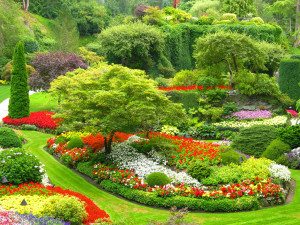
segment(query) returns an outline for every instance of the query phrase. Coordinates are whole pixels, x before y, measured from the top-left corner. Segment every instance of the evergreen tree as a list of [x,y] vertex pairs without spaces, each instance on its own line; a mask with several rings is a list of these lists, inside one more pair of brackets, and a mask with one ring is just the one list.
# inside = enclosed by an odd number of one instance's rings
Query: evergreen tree
[[20,42],[16,45],[16,46],[13,58],[13,68],[11,80],[11,94],[9,102],[9,116],[12,118],[20,118],[29,116],[30,111],[29,110],[29,98],[28,77],[26,67],[24,48],[24,43]]
[[69,10],[62,10],[59,14],[55,21],[54,27],[55,33],[56,45],[56,49],[60,51],[67,52],[75,52],[78,50],[79,42],[79,33],[77,28],[77,24],[73,18]]

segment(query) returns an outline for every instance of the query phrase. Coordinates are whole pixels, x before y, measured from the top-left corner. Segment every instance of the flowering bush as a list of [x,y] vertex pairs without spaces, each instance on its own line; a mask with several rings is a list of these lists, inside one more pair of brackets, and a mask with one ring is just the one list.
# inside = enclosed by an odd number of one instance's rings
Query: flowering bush
[[250,127],[258,125],[263,125],[276,126],[280,126],[285,125],[287,121],[287,117],[285,116],[277,116],[272,118],[267,119],[250,121],[239,121],[241,122],[233,121],[225,121],[217,123],[213,123],[214,126],[218,127],[233,128],[238,128],[236,129]]
[[253,111],[243,110],[242,111],[234,112],[231,116],[236,118],[240,120],[249,119],[265,119],[270,118],[272,117],[272,113],[268,110],[257,110]]
[[53,130],[57,128],[59,124],[60,119],[54,119],[51,117],[55,114],[52,112],[45,111],[42,111],[38,112],[32,112],[29,117],[26,117],[18,119],[13,119],[8,116],[2,119],[3,121],[3,123],[16,126],[20,126],[25,124],[34,125],[39,128],[44,129],[51,129]]
[[94,223],[95,221],[99,219],[103,219],[105,220],[109,219],[109,215],[104,211],[102,210],[97,206],[96,206],[94,202],[85,196],[79,193],[69,190],[63,189],[59,187],[52,187],[48,186],[46,187],[40,184],[36,183],[27,183],[29,184],[24,183],[26,184],[21,184],[17,186],[3,186],[5,185],[0,186],[0,199],[2,196],[21,195],[31,195],[48,196],[57,195],[57,194],[65,196],[71,196],[75,197],[85,203],[85,210],[88,216],[86,220],[85,219],[84,224]]
[[287,159],[289,166],[294,169],[299,169],[300,167],[300,147],[294,149],[290,152],[285,155]]
[[289,169],[285,166],[278,164],[272,163],[269,168],[271,175],[273,178],[277,178],[279,179],[287,182],[291,180],[291,173]]

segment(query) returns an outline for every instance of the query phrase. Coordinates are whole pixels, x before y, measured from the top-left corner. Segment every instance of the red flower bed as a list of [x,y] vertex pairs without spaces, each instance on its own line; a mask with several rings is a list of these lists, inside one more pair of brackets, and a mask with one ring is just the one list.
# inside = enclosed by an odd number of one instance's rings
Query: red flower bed
[[[159,87],[159,90],[168,91],[184,91],[199,90],[201,91],[205,89],[203,88],[205,87],[196,85],[192,85],[190,86],[179,86],[163,87]],[[232,87],[230,86],[220,85],[216,87],[208,87],[207,90],[216,89],[228,90],[232,90]]]
[[184,168],[188,166],[191,160],[196,159],[204,160],[206,159],[212,162],[218,162],[221,160],[220,153],[220,146],[217,144],[210,143],[198,141],[191,138],[188,138],[170,135],[163,133],[156,132],[152,132],[149,136],[150,138],[154,137],[158,137],[165,138],[171,140],[174,144],[178,146],[178,147],[177,151],[172,152],[171,157],[170,155],[169,161],[171,164],[179,166]]
[[299,115],[297,111],[290,109],[291,110],[287,110],[285,111],[293,117],[298,117],[298,115]]
[[83,141],[85,145],[86,145],[91,148],[92,148],[92,150],[96,152],[97,151],[101,150],[104,146],[104,137],[99,133],[97,134],[89,134],[89,135],[82,138]]
[[60,120],[58,119],[53,119],[52,117],[54,113],[52,112],[44,111],[40,111],[42,112],[32,112],[29,117],[26,117],[17,119],[13,119],[8,116],[2,119],[5,124],[7,124],[17,126],[24,125],[22,124],[34,125],[39,128],[44,129],[56,129],[58,126]]
[[96,220],[101,219],[106,221],[109,220],[109,216],[105,211],[100,209],[92,200],[85,196],[77,192],[71,190],[63,189],[60,187],[49,187],[51,186],[46,187],[41,184],[37,183],[31,183],[33,182],[26,184],[22,184],[18,186],[11,186],[13,185],[7,186],[0,186],[0,196],[7,195],[21,194],[22,195],[50,195],[59,194],[67,196],[73,196],[84,202],[85,202],[85,209],[88,215],[88,217],[84,222],[84,224],[87,224],[94,223]]

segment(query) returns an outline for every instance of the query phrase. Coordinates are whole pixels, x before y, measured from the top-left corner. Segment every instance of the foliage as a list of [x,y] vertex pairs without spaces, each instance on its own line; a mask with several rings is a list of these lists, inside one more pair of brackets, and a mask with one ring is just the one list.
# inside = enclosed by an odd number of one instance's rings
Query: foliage
[[255,12],[254,1],[252,0],[220,0],[221,4],[221,8],[223,12],[231,13],[235,13],[236,14],[240,17],[245,17],[249,15],[250,14],[254,14]]
[[194,160],[196,161],[191,161],[190,165],[189,165],[187,170],[190,175],[194,178],[200,181],[202,181],[202,179],[206,178],[210,175],[211,171],[211,168],[207,162],[199,160]]
[[299,76],[300,66],[300,60],[296,59],[284,59],[280,64],[280,66],[279,85],[282,92],[287,93],[292,99],[297,100],[300,98],[300,91],[299,84],[300,80]]
[[28,79],[28,75],[26,69],[26,63],[24,51],[24,44],[20,41],[16,46],[14,55],[13,60],[13,68],[11,80],[11,92],[10,90],[11,95],[9,101],[9,108],[8,106],[9,116],[12,118],[20,118],[29,116],[29,96]]
[[10,128],[0,127],[0,147],[3,148],[14,148],[21,147],[22,145],[22,143],[20,139],[16,133],[11,129]]
[[166,174],[159,172],[154,172],[146,176],[146,181],[151,187],[158,186],[164,186],[170,183],[171,181],[171,180]]
[[171,92],[167,92],[166,95],[169,96],[171,101],[178,103],[182,103],[184,108],[188,111],[191,108],[195,108],[199,106],[198,100],[200,97],[200,93],[197,91],[169,91]]
[[157,28],[140,23],[129,24],[121,25],[109,28],[103,31],[99,37],[99,41],[101,45],[101,48],[107,59],[111,63],[116,63],[136,69],[142,69],[152,73],[160,73],[164,67],[168,67],[172,69],[170,64],[165,58],[163,54],[164,46],[164,38],[162,32]]
[[[198,16],[203,16],[209,14],[210,11],[215,11],[219,10],[220,6],[220,1],[216,0],[207,0],[203,1],[204,0],[200,1],[195,1],[192,5],[190,9],[190,13],[195,16],[200,17]],[[182,6],[182,2],[180,6],[181,8]],[[192,1],[189,1],[186,3],[190,2]]]
[[79,137],[72,137],[69,141],[67,145],[67,149],[80,148],[81,148],[85,145],[84,144],[83,140]]
[[197,82],[199,78],[200,75],[198,71],[184,70],[177,72],[172,80],[172,83],[170,83],[174,86],[188,86],[197,84]]
[[[155,82],[146,78],[145,73],[139,70],[132,70],[128,68],[117,65],[110,66],[106,64],[102,64],[95,68],[90,69],[97,72],[90,74],[89,70],[85,71],[78,71],[79,74],[71,76],[61,77],[53,82],[51,91],[55,94],[61,96],[61,102],[60,111],[57,116],[63,118],[63,124],[70,126],[78,130],[86,128],[100,130],[106,137],[106,150],[110,152],[110,146],[113,136],[116,131],[125,132],[134,132],[138,130],[150,130],[160,123],[174,125],[182,122],[185,118],[185,114],[181,105],[173,103],[160,91],[155,87]],[[84,112],[81,108],[85,108]],[[76,85],[76,90],[73,89]]]
[[272,141],[263,153],[262,156],[263,157],[270,159],[277,162],[278,158],[284,154],[284,153],[288,153],[291,149],[291,147],[290,146],[279,139],[276,139]]
[[239,164],[243,158],[241,155],[232,149],[229,149],[227,150],[221,154],[221,158],[223,166],[224,165],[228,165],[232,163],[237,164]]
[[58,16],[55,20],[53,28],[56,42],[55,48],[57,51],[68,52],[76,52],[79,44],[79,34],[77,29],[77,25],[72,16],[70,11],[68,10],[61,10],[61,11]]
[[8,150],[0,152],[0,162],[1,160],[0,169],[0,176],[3,177],[5,176],[9,182],[9,183],[14,184],[19,184],[29,182],[41,182],[42,180],[43,170],[41,170],[39,161],[36,157],[27,153],[21,149],[11,149],[13,150]]
[[246,154],[252,155],[258,157],[260,157],[272,140],[276,139],[277,134],[276,130],[270,128],[270,126],[261,126],[258,125],[247,128],[244,128],[240,130],[240,131],[235,137],[233,141],[233,145],[234,149],[241,151]]
[[36,70],[32,75],[29,80],[30,85],[32,89],[37,90],[48,90],[51,82],[59,76],[64,74],[69,71],[72,71],[78,68],[87,68],[87,66],[80,56],[75,55],[77,54],[70,53],[56,52],[51,53],[41,53],[37,54],[31,63]]
[[[8,62],[2,70],[2,73],[1,78],[6,81],[10,82],[13,70],[13,64],[14,63],[10,62],[9,63]],[[33,67],[32,66],[27,64],[26,66],[26,70],[29,77],[30,77],[31,74],[35,71]]]
[[292,148],[296,148],[300,146],[300,125],[295,125],[297,126],[287,126],[289,127],[279,129],[279,137],[283,142],[287,144]]

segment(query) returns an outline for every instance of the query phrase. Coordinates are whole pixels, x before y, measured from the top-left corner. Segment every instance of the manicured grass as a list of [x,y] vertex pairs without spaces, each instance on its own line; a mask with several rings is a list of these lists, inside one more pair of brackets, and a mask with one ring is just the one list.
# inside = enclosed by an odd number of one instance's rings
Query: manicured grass
[[40,93],[36,93],[30,96],[30,110],[31,112],[42,111],[49,111],[53,110],[57,107],[58,103],[57,99],[50,95],[49,93],[45,92],[38,92]]
[[9,97],[10,93],[10,86],[8,85],[0,85],[0,103],[4,100]]
[[[152,220],[163,220],[167,218],[169,214],[167,210],[156,209],[139,205],[116,197],[98,189],[87,182],[82,178],[66,167],[57,162],[53,157],[43,150],[46,141],[51,135],[41,133],[33,131],[22,131],[23,135],[29,142],[24,146],[27,151],[32,153],[37,156],[42,163],[46,165],[46,170],[52,182],[56,185],[71,189],[86,195],[102,208],[108,212],[114,222],[124,222],[124,224],[130,224],[143,225]],[[273,225],[287,225],[291,224],[296,225],[300,224],[300,187],[297,188],[293,202],[289,204],[250,212],[228,213],[190,213],[188,217],[190,220],[205,225],[225,225],[229,224],[234,225],[239,225],[243,224],[252,225],[256,224]],[[299,186],[300,180],[300,171],[292,171],[293,178],[294,178]]]

